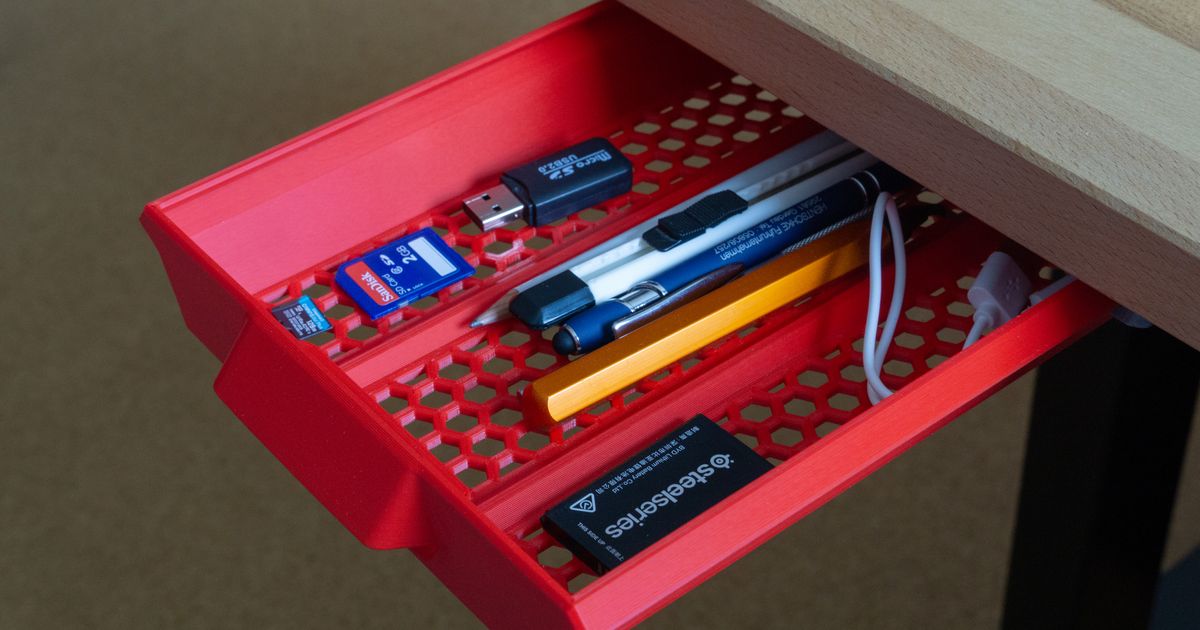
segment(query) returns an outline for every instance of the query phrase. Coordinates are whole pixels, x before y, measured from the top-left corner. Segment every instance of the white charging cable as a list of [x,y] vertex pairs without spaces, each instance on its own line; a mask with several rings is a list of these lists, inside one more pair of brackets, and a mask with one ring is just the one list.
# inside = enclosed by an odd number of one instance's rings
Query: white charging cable
[[[876,404],[893,393],[882,381],[881,372],[901,315],[906,279],[906,260],[904,246],[904,236],[895,201],[889,193],[882,193],[877,197],[872,214],[869,248],[869,298],[863,345],[863,364],[870,404]],[[968,347],[980,339],[985,331],[1000,326],[1019,314],[1029,302],[1032,284],[1012,257],[998,250],[989,256],[968,292],[968,300],[974,309],[973,324],[962,347]],[[882,286],[883,224],[886,217],[889,226],[894,262],[894,284],[887,315],[880,334],[880,318],[882,307]]]
[[[895,202],[892,196],[885,192],[878,195],[872,215],[869,249],[869,298],[867,319],[864,332],[863,361],[870,402],[874,404],[891,395],[892,391],[883,384],[880,373],[897,326],[902,307],[906,278],[906,263],[903,232]],[[882,271],[883,223],[885,214],[889,224],[894,260],[894,282],[891,300],[881,336],[879,336],[879,324],[882,296]]]

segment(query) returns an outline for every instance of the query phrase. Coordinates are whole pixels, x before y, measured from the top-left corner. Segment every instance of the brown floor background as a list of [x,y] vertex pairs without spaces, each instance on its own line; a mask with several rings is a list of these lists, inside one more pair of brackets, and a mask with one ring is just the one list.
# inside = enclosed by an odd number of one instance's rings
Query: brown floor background
[[[143,203],[571,11],[582,2],[313,1],[85,2],[0,2],[0,257],[3,261],[0,405],[0,628],[189,628],[474,627],[479,622],[407,552],[374,552],[361,547],[270,457],[210,391],[219,364],[185,331],[156,255],[135,221]],[[650,620],[648,627],[989,628],[998,622],[1031,390],[1026,377]],[[1200,541],[1200,437],[1195,434],[1166,563],[1173,564]]]

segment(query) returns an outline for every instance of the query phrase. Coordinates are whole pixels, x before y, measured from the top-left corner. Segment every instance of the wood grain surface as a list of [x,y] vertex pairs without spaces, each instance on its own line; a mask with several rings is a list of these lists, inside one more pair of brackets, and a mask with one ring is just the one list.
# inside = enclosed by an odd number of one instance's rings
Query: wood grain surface
[[1189,0],[1059,0],[1051,3],[1016,0],[855,0],[625,0],[630,6],[960,205],[965,209],[1192,345],[1200,348],[1200,52],[1197,48],[1197,4]]
[[1144,23],[1145,25],[1194,48],[1200,49],[1200,3],[1193,0],[1104,0],[1105,3]]

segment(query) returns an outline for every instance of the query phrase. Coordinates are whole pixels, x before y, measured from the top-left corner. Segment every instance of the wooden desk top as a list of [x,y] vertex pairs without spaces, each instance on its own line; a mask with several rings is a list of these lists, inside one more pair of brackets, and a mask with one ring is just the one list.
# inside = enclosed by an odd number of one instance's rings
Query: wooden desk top
[[968,210],[978,217],[1192,345],[1200,348],[1200,2],[1189,0],[957,0],[625,0],[633,8]]

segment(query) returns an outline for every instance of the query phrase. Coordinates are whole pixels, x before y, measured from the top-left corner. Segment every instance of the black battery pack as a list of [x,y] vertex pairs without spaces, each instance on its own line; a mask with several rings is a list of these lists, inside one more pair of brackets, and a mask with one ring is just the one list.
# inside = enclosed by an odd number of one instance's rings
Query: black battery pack
[[600,575],[643,550],[771,469],[771,464],[703,415],[698,415],[546,512],[541,520],[544,529]]

